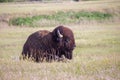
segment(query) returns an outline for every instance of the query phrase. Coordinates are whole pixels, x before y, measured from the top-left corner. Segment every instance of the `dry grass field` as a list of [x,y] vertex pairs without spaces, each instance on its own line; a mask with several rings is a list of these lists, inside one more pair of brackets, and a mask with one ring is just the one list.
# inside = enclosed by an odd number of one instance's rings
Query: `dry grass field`
[[[76,2],[67,3],[69,2],[59,3],[25,3],[16,3],[18,4],[10,3],[4,3],[0,4],[0,13],[1,17],[0,24],[0,80],[120,80],[120,22],[119,10],[120,8],[120,1],[118,0],[103,0],[99,1],[90,1],[82,2],[74,3]],[[100,23],[94,22],[90,23],[86,22],[82,23],[68,24],[65,25],[73,30],[75,37],[75,41],[77,46],[74,51],[73,54],[73,60],[66,62],[54,62],[50,63],[46,62],[40,63],[36,63],[31,61],[27,61],[19,60],[19,57],[21,53],[23,45],[30,34],[38,30],[42,30],[44,29],[52,31],[57,25],[52,27],[37,27],[33,28],[31,27],[9,26],[6,21],[5,23],[3,19],[4,17],[5,21],[7,18],[19,16],[19,15],[23,16],[27,16],[50,13],[55,12],[61,10],[65,11],[70,10],[76,10],[74,11],[84,10],[107,11],[112,13],[118,15],[118,17],[115,17],[109,21],[105,21],[104,23]]]

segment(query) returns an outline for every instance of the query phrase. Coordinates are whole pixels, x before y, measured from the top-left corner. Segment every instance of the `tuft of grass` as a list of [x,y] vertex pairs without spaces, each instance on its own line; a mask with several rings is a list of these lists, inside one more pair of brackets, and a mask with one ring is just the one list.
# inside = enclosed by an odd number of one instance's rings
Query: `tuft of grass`
[[[77,23],[83,20],[93,21],[92,20],[100,21],[104,20],[103,21],[112,17],[112,14],[99,12],[94,11],[90,12],[86,11],[81,11],[77,12],[71,11],[65,12],[61,11],[54,14],[48,15],[40,15],[31,17],[27,17],[21,18],[23,17],[14,18],[10,20],[10,24],[20,26],[28,26],[33,27],[44,26],[43,24],[45,24],[45,26],[52,25],[61,24],[73,23]],[[41,25],[38,23],[42,23]],[[43,21],[44,23],[41,22]]]

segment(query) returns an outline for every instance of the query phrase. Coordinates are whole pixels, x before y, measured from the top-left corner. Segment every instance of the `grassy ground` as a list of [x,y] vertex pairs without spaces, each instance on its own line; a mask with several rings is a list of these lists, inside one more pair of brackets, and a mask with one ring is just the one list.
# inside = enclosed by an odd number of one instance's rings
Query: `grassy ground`
[[[74,51],[73,56],[73,60],[70,61],[66,63],[62,62],[55,62],[49,63],[45,62],[41,63],[37,63],[28,61],[21,61],[20,62],[19,57],[21,53],[23,45],[30,34],[38,30],[42,30],[44,29],[52,31],[55,27],[56,26],[50,27],[38,27],[34,28],[30,27],[26,27],[10,26],[5,23],[1,21],[0,24],[0,80],[119,80],[120,78],[120,22],[119,18],[118,16],[117,20],[112,19],[111,22],[107,21],[106,21],[102,23],[98,23],[94,22],[90,23],[85,22],[72,24],[66,24],[66,26],[72,29],[74,33],[75,37],[75,41],[77,46]],[[27,13],[28,7],[31,12],[34,8],[29,5],[34,5],[35,10],[37,6],[44,6],[44,9],[40,9],[39,8],[38,12],[40,11],[44,13],[44,10],[47,11],[52,10],[56,11],[58,10],[75,9],[87,9],[101,11],[103,10],[103,8],[118,14],[119,12],[118,7],[119,9],[119,0],[109,0],[107,1],[98,1],[93,2],[89,1],[89,2],[74,3],[71,5],[76,5],[80,4],[81,4],[81,6],[79,5],[78,8],[75,6],[67,7],[63,8],[63,5],[60,8],[61,4],[65,4],[65,3],[57,3],[53,5],[53,3],[45,4],[37,5],[39,4],[30,4],[24,5],[26,4],[8,4],[10,3],[4,4],[0,4],[0,12],[1,14],[5,13],[4,15],[8,14],[14,16],[14,14],[24,14],[24,12],[28,14],[29,14],[29,10]],[[9,6],[13,11],[9,12]],[[66,3],[67,6],[71,4],[70,2],[70,4]],[[11,8],[13,7],[14,6],[18,6],[18,7]],[[51,7],[54,6],[55,8],[53,9]],[[1,5],[3,9],[1,11]],[[24,9],[23,6],[27,6]],[[48,6],[52,6],[50,7],[50,9]],[[114,5],[109,5],[112,4]]]
[[11,14],[10,16],[14,15],[13,16],[17,15],[19,16],[24,14],[25,15],[33,15],[44,14],[48,14],[60,11],[72,11],[70,10],[78,11],[83,10],[96,11],[100,11],[102,12],[109,9],[111,10],[109,11],[120,10],[116,8],[119,8],[120,4],[119,6],[120,1],[118,0],[101,0],[99,1],[91,1],[81,2],[83,1],[77,2],[73,2],[69,3],[71,2],[55,3],[15,3],[17,4],[13,3],[9,4],[10,3],[0,3],[0,14]]
[[74,58],[72,61],[65,63],[59,62],[45,63],[47,62],[41,63],[37,63],[25,61],[19,61],[19,57],[21,53],[22,49],[22,47],[25,41],[29,34],[38,30],[43,29],[51,30],[55,27],[47,28],[9,28],[0,30],[0,79],[3,80],[29,80],[77,80],[119,80],[120,78],[120,32],[120,28],[119,23],[115,23],[117,24],[104,24],[97,26],[99,25],[73,25],[69,28],[73,29],[77,46],[75,50],[74,51]]

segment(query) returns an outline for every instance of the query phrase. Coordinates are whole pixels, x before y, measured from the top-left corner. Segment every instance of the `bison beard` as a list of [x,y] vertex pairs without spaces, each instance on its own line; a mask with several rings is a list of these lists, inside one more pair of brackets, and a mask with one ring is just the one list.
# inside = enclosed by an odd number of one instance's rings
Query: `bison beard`
[[59,26],[56,28],[51,32],[50,32],[46,30],[41,30],[34,33],[29,36],[23,47],[22,55],[23,59],[29,58],[37,62],[43,62],[43,60],[47,60],[45,61],[49,62],[53,60],[56,60],[57,58],[57,60],[62,57],[63,54],[66,57],[64,58],[71,59],[72,59],[72,52],[75,46],[74,36],[72,31],[70,29],[63,26]]

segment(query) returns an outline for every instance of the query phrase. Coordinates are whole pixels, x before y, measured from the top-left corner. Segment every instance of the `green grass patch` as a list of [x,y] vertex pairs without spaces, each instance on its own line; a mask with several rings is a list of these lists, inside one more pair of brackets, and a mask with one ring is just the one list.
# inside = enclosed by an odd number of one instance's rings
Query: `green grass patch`
[[94,20],[99,21],[103,21],[112,17],[112,15],[108,13],[94,12],[96,11],[91,12],[85,11],[73,12],[75,11],[61,12],[61,11],[54,14],[48,15],[40,15],[29,17],[24,17],[24,18],[22,17],[14,18],[10,20],[10,24],[20,26],[26,26],[35,27],[46,26],[60,24],[75,23],[79,22],[83,20],[90,21]]

